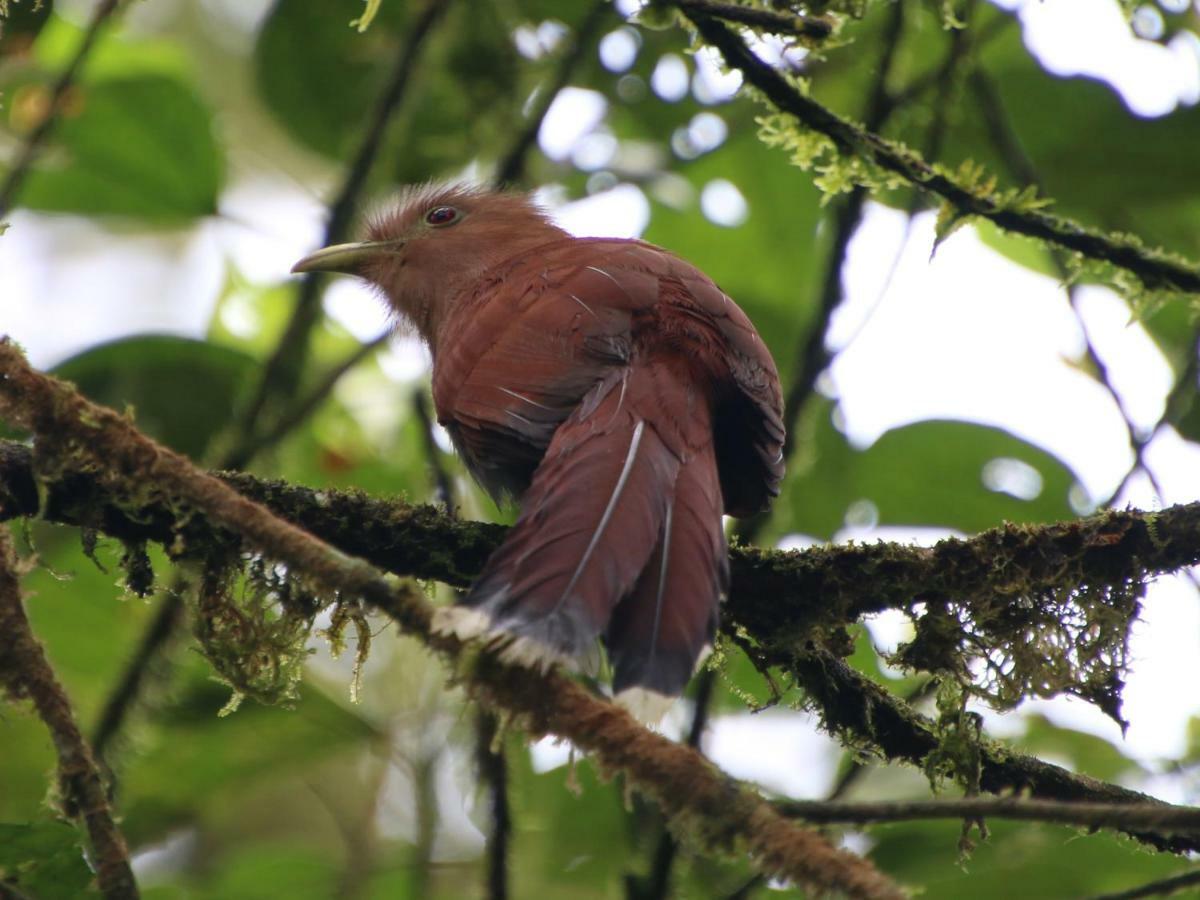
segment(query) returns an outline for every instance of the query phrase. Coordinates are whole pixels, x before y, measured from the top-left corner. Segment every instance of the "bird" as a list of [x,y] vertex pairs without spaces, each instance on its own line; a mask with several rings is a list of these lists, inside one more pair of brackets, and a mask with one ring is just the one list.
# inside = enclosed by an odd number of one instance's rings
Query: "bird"
[[772,356],[743,310],[700,269],[661,247],[636,239],[573,236],[558,226],[529,194],[467,185],[430,183],[411,187],[366,221],[364,240],[322,248],[298,261],[292,272],[330,271],[355,275],[372,284],[402,326],[414,329],[431,349],[434,410],[470,474],[498,504],[519,503],[517,521],[458,604],[439,609],[434,628],[461,638],[491,641],[508,661],[544,670],[557,663],[594,675],[607,659],[615,699],[646,720],[655,720],[681,694],[713,644],[730,577],[723,516],[745,517],[760,512],[777,496],[784,469],[781,387]]

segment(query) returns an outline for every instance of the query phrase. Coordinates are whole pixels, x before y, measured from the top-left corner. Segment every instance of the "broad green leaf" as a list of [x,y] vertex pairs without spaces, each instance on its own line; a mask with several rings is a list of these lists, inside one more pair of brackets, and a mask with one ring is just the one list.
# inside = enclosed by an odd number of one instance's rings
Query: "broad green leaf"
[[194,458],[200,458],[214,435],[227,423],[242,392],[246,389],[257,364],[252,357],[221,345],[173,336],[151,335],[122,339],[88,350],[59,364],[52,372],[59,377],[72,381],[91,399],[119,410],[132,406],[138,426],[167,445]]
[[978,844],[967,860],[959,866],[957,846],[962,825],[954,821],[921,822],[869,828],[869,833],[875,844],[870,857],[885,872],[905,885],[921,885],[924,900],[1009,900],[1018,884],[1021,897],[1044,898],[1084,897],[1123,891],[1188,869],[1189,863],[1166,854],[1151,854],[1107,832],[1085,835],[1082,829],[989,819],[990,840]]
[[99,896],[91,886],[92,873],[83,856],[79,833],[72,826],[57,822],[37,822],[33,823],[0,824],[0,896],[9,896],[8,889],[14,890],[12,896],[34,900],[71,900],[84,896]]
[[[133,217],[165,225],[177,225],[215,213],[222,179],[222,159],[212,134],[211,114],[192,87],[179,78],[158,74],[107,78],[78,85],[40,162],[32,171],[19,198],[22,205],[49,211]],[[47,85],[26,83],[20,91],[47,91]]]
[[[803,450],[786,485],[773,528],[827,538],[843,527],[853,504],[867,524],[925,526],[957,529],[970,534],[1005,522],[1044,522],[1073,517],[1067,495],[1076,478],[1058,459],[998,428],[958,421],[924,421],[889,431],[865,451],[851,447],[824,410],[815,410],[811,435],[803,436]],[[985,470],[1002,485],[1009,476],[1017,488],[1037,489],[1036,496],[1024,499],[985,486]]]
[[231,695],[228,688],[210,679],[206,663],[191,666],[173,702],[155,714],[142,732],[138,758],[124,778],[122,797],[129,837],[136,842],[161,839],[170,829],[203,817],[206,811],[236,799],[238,790],[299,770],[345,750],[381,737],[379,732],[362,718],[308,685],[301,686],[301,697],[295,709],[268,708],[247,701],[232,715],[217,717]]
[[400,28],[405,20],[407,4],[384,3],[367,33],[360,33],[348,23],[363,11],[359,0],[288,0],[274,4],[259,34],[254,56],[258,86],[271,110],[294,137],[327,156],[342,157],[351,149],[397,52]]

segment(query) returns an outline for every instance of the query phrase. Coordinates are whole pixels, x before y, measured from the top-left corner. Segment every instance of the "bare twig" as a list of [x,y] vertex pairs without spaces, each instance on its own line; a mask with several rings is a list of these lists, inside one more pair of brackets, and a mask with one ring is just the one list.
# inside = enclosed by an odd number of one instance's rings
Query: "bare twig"
[[140,895],[132,872],[127,844],[114,819],[99,767],[77,724],[68,698],[31,629],[25,613],[18,578],[18,563],[9,530],[0,527],[0,642],[0,682],[13,699],[29,699],[51,734],[58,759],[58,773],[62,806],[69,818],[82,818],[91,842],[98,885],[107,900],[135,900]]
[[1079,826],[1092,829],[1149,830],[1164,834],[1177,833],[1200,833],[1200,808],[1169,806],[1157,803],[1087,803],[1000,797],[996,798],[969,797],[961,799],[900,801],[877,803],[787,800],[778,802],[775,807],[786,815],[809,822],[825,824],[838,823],[864,824],[934,819],[969,819],[990,818],[1045,822]]
[[529,151],[536,141],[541,125],[555,99],[567,84],[586,52],[590,49],[603,22],[612,12],[611,3],[606,0],[598,0],[589,10],[578,27],[573,43],[564,53],[549,85],[543,90],[537,106],[519,132],[518,136],[503,159],[498,163],[493,181],[500,187],[521,181]]
[[491,829],[487,837],[485,896],[490,900],[505,900],[508,896],[508,855],[512,826],[511,811],[508,794],[508,771],[506,758],[502,747],[497,748],[497,742],[502,739],[496,714],[481,706],[477,711],[475,725],[476,749],[476,765],[488,791]]
[[[480,700],[516,715],[531,735],[552,733],[571,741],[607,770],[623,772],[631,785],[647,794],[683,827],[687,821],[705,823],[691,833],[712,852],[730,852],[735,839],[762,871],[788,878],[819,891],[841,891],[852,897],[900,898],[901,891],[866,861],[832,847],[814,832],[795,828],[769,806],[757,792],[726,777],[691,748],[674,743],[640,726],[625,710],[601,700],[557,671],[542,673],[504,662],[495,648],[473,649],[474,664],[462,677]],[[456,637],[433,630],[433,609],[420,593],[395,585],[366,561],[348,556],[242,496],[183,457],[141,435],[125,417],[87,401],[70,386],[34,371],[9,340],[0,341],[0,416],[43,437],[61,461],[64,454],[84,456],[113,480],[155,484],[166,494],[241,537],[262,554],[304,574],[315,590],[345,598],[358,598],[386,613],[402,628],[451,660],[460,659],[465,647]]]
[[183,583],[176,583],[172,588],[164,592],[155,615],[143,633],[138,645],[116,685],[105,701],[93,731],[92,744],[96,758],[107,766],[109,746],[119,733],[128,715],[144,692],[146,676],[164,647],[177,632],[182,619],[184,605],[179,593],[184,589]]
[[340,362],[332,366],[312,389],[281,413],[269,427],[260,433],[247,433],[221,460],[219,467],[223,469],[241,469],[250,463],[262,450],[275,445],[307,420],[320,406],[346,374],[370,356],[391,337],[390,329],[368,341],[361,344]]
[[[331,244],[343,239],[348,232],[369,174],[378,155],[388,126],[406,94],[413,68],[428,36],[450,5],[450,0],[430,0],[424,10],[416,19],[402,46],[392,74],[377,102],[341,188],[331,206],[323,243]],[[265,408],[289,393],[306,361],[310,336],[320,316],[320,291],[323,280],[319,273],[308,273],[301,280],[295,310],[274,353],[265,366],[254,394],[243,410],[235,430],[238,435],[253,436]],[[231,459],[241,459],[246,453],[235,447],[229,454]],[[246,443],[252,443],[253,437],[246,437]]]
[[733,3],[710,0],[679,0],[677,5],[686,12],[709,16],[766,30],[773,33],[791,35],[802,38],[807,42],[821,42],[833,33],[834,22],[829,18],[744,6]]
[[722,52],[727,64],[735,68],[777,108],[797,119],[801,124],[828,137],[841,155],[860,157],[899,176],[917,188],[940,196],[964,215],[973,215],[988,219],[1006,230],[1045,241],[1092,259],[1117,265],[1135,275],[1148,287],[1200,293],[1200,271],[1194,264],[1144,247],[1133,239],[1109,234],[1036,209],[1015,209],[997,200],[991,193],[977,192],[917,155],[838,115],[795,88],[783,76],[754,54],[730,28],[713,18],[692,13],[689,17],[705,41]]
[[58,116],[64,99],[75,83],[85,61],[90,54],[104,28],[118,8],[120,0],[100,0],[94,10],[77,49],[56,81],[51,91],[50,100],[43,117],[27,136],[0,187],[0,220],[8,214],[45,141],[49,138],[58,120]]

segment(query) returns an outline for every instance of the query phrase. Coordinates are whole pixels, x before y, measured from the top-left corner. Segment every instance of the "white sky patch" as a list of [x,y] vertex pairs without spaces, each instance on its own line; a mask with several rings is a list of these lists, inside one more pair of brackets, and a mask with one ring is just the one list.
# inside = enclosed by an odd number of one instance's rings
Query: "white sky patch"
[[1182,102],[1194,102],[1200,87],[1200,66],[1196,58],[1135,36],[1116,3],[1109,0],[1024,0],[997,4],[1010,9],[1018,7],[1026,45],[1050,72],[1062,76],[1085,75],[1100,78],[1110,83],[1133,112],[1143,116],[1162,116]]
[[622,183],[609,190],[551,209],[552,218],[561,227],[576,236],[597,236],[630,238],[640,236],[649,222],[650,206],[644,194],[636,185]]
[[641,44],[641,33],[629,26],[624,26],[605,35],[599,43],[598,51],[601,62],[609,71],[620,73],[630,68],[636,60]]
[[[933,214],[918,216],[890,287],[875,306],[903,227],[903,213],[872,204],[850,246],[845,279],[848,306],[837,318],[831,336],[834,347],[853,339],[831,366],[849,438],[866,446],[889,428],[924,419],[949,417],[1002,427],[1050,451],[1074,468],[1093,497],[1110,492],[1132,461],[1124,424],[1114,403],[1103,387],[1068,362],[1082,350],[1079,327],[1057,282],[1009,263],[984,246],[969,228],[953,234],[929,261],[933,238]],[[1149,371],[1158,383],[1154,359],[1136,355],[1124,362],[1130,372]]]
[[659,60],[652,74],[650,83],[653,91],[662,99],[669,102],[676,102],[682,99],[688,93],[689,81],[688,67],[684,59],[676,54],[664,54]]
[[710,722],[710,729],[703,743],[704,750],[714,763],[734,777],[752,781],[770,790],[792,797],[818,797],[825,793],[832,782],[841,748],[830,738],[818,732],[810,714],[783,710],[767,710],[759,713],[742,713],[717,715]]
[[9,217],[10,227],[0,242],[0,271],[3,275],[0,314],[0,334],[9,334],[25,347],[34,366],[47,367],[96,344],[140,333],[166,333],[197,337],[207,329],[224,276],[224,263],[211,229],[202,224],[190,230],[118,232],[79,217],[44,215],[17,209]]
[[344,277],[331,280],[323,298],[323,307],[327,316],[349,331],[359,341],[365,342],[373,339],[387,329],[391,320],[385,302],[379,294],[370,288],[360,278]]
[[705,217],[714,223],[726,227],[735,227],[744,223],[750,215],[749,206],[744,196],[733,183],[725,179],[713,179],[703,187],[700,197],[700,206]]
[[538,141],[543,152],[551,159],[558,161],[566,159],[579,139],[594,130],[604,117],[608,106],[607,100],[599,92],[575,87],[567,87],[560,92],[551,105],[539,129]]
[[695,98],[701,103],[711,105],[723,103],[733,98],[742,83],[743,77],[740,71],[725,69],[718,51],[713,48],[703,47],[692,56],[696,67],[692,80],[692,91]]

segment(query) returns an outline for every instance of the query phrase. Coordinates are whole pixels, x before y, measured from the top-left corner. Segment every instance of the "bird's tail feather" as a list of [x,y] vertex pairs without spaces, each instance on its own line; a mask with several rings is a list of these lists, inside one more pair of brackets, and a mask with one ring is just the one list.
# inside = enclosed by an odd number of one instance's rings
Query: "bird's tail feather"
[[719,606],[728,588],[729,572],[726,544],[721,525],[722,499],[715,457],[711,450],[694,455],[682,466],[654,553],[630,595],[616,607],[604,639],[614,670],[613,689],[619,700],[633,709],[653,709],[655,694],[664,701],[681,693],[703,655],[711,646],[717,625]]
[[616,603],[631,593],[659,541],[681,465],[678,455],[667,446],[647,414],[646,399],[637,397],[637,376],[626,373],[603,382],[557,430],[523,500],[521,515],[461,605],[442,611],[434,626],[465,639],[491,633],[504,642],[504,654],[515,662],[542,667],[564,660],[592,670],[598,661],[598,638],[607,630]]

